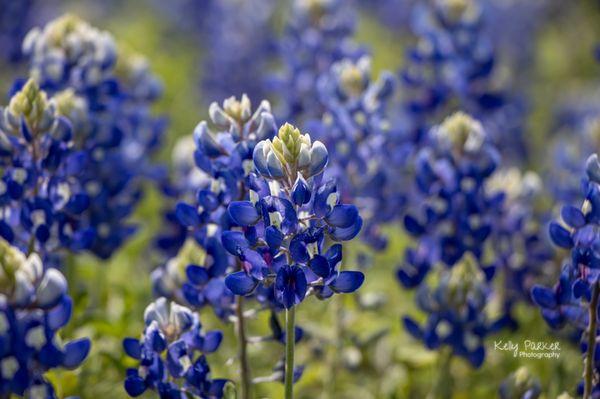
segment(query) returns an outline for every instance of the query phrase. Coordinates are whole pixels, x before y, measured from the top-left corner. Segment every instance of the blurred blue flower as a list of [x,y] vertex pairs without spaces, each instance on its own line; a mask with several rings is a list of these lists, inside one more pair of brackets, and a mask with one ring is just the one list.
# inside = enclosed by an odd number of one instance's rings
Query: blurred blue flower
[[343,190],[341,194],[345,200],[350,200],[358,206],[365,223],[361,238],[377,249],[383,249],[386,244],[386,238],[380,231],[380,225],[392,222],[400,216],[407,201],[406,179],[407,161],[413,147],[391,118],[391,103],[394,95],[395,79],[389,72],[382,73],[377,80],[371,81],[371,65],[370,58],[363,56],[355,62],[349,59],[344,59],[333,64],[329,72],[320,76],[318,82],[318,90],[324,113],[321,119],[310,121],[307,125],[318,139],[323,141],[332,154],[330,163],[326,173],[326,178],[335,178]]
[[210,368],[204,355],[217,350],[222,340],[222,334],[219,330],[202,333],[198,315],[185,307],[168,301],[164,298],[159,298],[147,307],[144,314],[145,328],[141,339],[127,338],[122,342],[126,355],[140,362],[138,368],[128,368],[124,386],[129,396],[136,397],[148,390],[154,391],[162,398],[181,398],[189,396],[212,398],[221,398],[227,380],[211,378]]
[[352,42],[356,22],[353,4],[339,0],[295,0],[291,9],[288,14],[288,22],[285,29],[284,35],[279,44],[279,51],[283,69],[282,74],[273,78],[273,90],[281,100],[282,110],[278,114],[283,115],[284,119],[298,121],[305,119],[319,117],[322,113],[318,103],[315,99],[318,98],[316,90],[317,80],[321,74],[326,73],[333,63],[344,58],[356,59],[365,52]]
[[253,101],[266,97],[265,85],[270,63],[275,53],[274,33],[271,24],[277,3],[273,0],[219,0],[207,2],[204,26],[201,39],[204,45],[202,81],[202,98],[207,101],[222,101],[232,95],[239,96],[246,93]]
[[75,369],[84,361],[90,351],[90,340],[86,338],[74,340],[64,344],[59,343],[57,331],[67,324],[71,316],[72,302],[67,293],[67,283],[65,278],[58,270],[45,267],[37,254],[33,253],[27,257],[18,249],[0,238],[0,265],[3,271],[0,281],[0,364],[2,368],[2,377],[0,381],[0,393],[4,396],[16,395],[30,397],[56,398],[55,390],[44,374],[53,368]]
[[[142,196],[142,180],[147,178],[162,179],[162,168],[152,163],[151,156],[158,148],[166,121],[151,115],[150,107],[160,94],[161,88],[157,79],[151,75],[147,62],[138,54],[128,54],[122,47],[117,58],[117,49],[110,34],[96,29],[75,16],[66,15],[47,24],[43,29],[35,28],[28,33],[23,44],[24,54],[28,57],[31,77],[37,81],[42,89],[55,97],[59,114],[66,116],[71,122],[73,130],[72,160],[69,166],[74,173],[79,186],[89,201],[76,218],[65,217],[63,233],[68,236],[74,231],[85,231],[87,241],[81,245],[82,249],[88,249],[101,258],[108,258],[136,229],[127,220]],[[22,83],[17,81],[14,89],[19,90]]]
[[464,1],[458,2],[444,0],[428,3],[418,3],[415,7],[412,28],[418,39],[417,44],[408,50],[407,64],[400,73],[406,93],[403,97],[404,106],[412,125],[411,129],[415,140],[420,141],[431,125],[450,112],[463,109],[481,121],[493,141],[506,157],[520,163],[527,154],[523,133],[524,116],[526,109],[524,101],[516,92],[509,81],[503,81],[497,73],[495,47],[490,37],[484,33],[481,6],[479,1]]
[[439,279],[434,287],[425,284],[420,287],[417,293],[416,299],[418,307],[428,315],[424,327],[420,325],[410,317],[404,317],[404,326],[412,336],[424,342],[425,346],[430,349],[437,349],[441,346],[449,346],[454,354],[465,358],[475,367],[480,367],[485,358],[484,338],[494,330],[486,315],[485,309],[489,296],[490,287],[486,282],[486,277],[479,267],[478,263],[471,254],[466,254],[450,269],[442,269],[439,273]]
[[91,233],[85,228],[73,228],[67,220],[78,218],[89,206],[90,198],[77,181],[77,158],[72,150],[73,140],[72,123],[59,114],[60,98],[56,97],[49,99],[33,80],[29,80],[12,98],[8,107],[0,109],[0,163],[2,167],[0,182],[0,236],[25,252],[38,251],[46,263],[56,263],[61,250],[68,249],[76,251],[89,246]]

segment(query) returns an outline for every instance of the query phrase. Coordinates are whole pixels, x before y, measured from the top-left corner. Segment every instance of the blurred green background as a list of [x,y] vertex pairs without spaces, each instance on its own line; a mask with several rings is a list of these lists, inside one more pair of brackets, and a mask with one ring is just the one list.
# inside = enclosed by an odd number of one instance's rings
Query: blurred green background
[[[338,296],[326,303],[310,298],[298,309],[297,320],[312,337],[298,346],[298,363],[306,363],[307,368],[296,389],[298,398],[425,398],[430,389],[437,367],[436,354],[425,350],[405,333],[400,322],[400,316],[414,311],[412,293],[402,290],[394,279],[394,271],[401,258],[407,239],[397,227],[390,226],[391,244],[385,254],[376,254],[362,291],[362,304],[353,296]],[[125,336],[138,336],[143,328],[142,311],[152,299],[149,274],[160,262],[148,246],[152,238],[160,228],[162,204],[160,195],[149,186],[148,194],[135,217],[141,231],[108,263],[89,256],[70,258],[66,271],[76,306],[72,320],[62,338],[89,336],[93,343],[91,355],[81,368],[72,372],[59,372],[52,375],[64,396],[78,395],[82,398],[126,398],[122,385],[126,367],[134,365],[122,353],[121,342]],[[202,50],[194,39],[161,16],[150,3],[141,1],[109,2],[105,10],[97,1],[58,2],[54,11],[57,16],[66,11],[80,15],[96,26],[111,31],[117,40],[147,57],[154,71],[164,82],[164,95],[156,107],[156,112],[167,115],[170,121],[167,141],[162,152],[163,161],[168,162],[171,149],[177,138],[190,134],[197,123],[206,116],[208,99],[203,99],[197,82],[201,67]],[[546,139],[552,124],[554,107],[566,93],[596,88],[600,70],[590,51],[600,40],[600,6],[597,1],[572,1],[543,24],[536,40],[534,63],[528,76],[533,94],[527,137],[535,151],[531,168],[540,171],[548,151]],[[553,398],[567,389],[571,394],[581,374],[581,360],[578,349],[561,337],[551,335],[536,308],[522,306],[517,310],[523,327],[517,334],[505,334],[494,339],[561,341],[561,357],[557,360],[520,359],[505,352],[494,351],[492,341],[488,345],[488,358],[481,369],[474,371],[462,359],[455,359],[452,371],[455,378],[456,398],[495,398],[499,384],[507,375],[523,365],[539,378],[547,398]],[[402,65],[403,49],[414,38],[387,29],[369,14],[361,14],[357,40],[372,47],[374,74],[384,69],[395,70]],[[201,318],[206,329],[222,328],[227,334],[220,350],[209,357],[214,377],[237,379],[236,346],[231,325],[222,325],[207,308]],[[282,354],[283,346],[273,343],[250,345],[253,377],[270,374],[272,365]],[[256,398],[280,398],[283,388],[278,382],[256,385]],[[250,336],[266,333],[267,314],[250,322]],[[3,68],[2,88],[6,89],[19,72]],[[366,301],[383,300],[381,306],[364,309]],[[341,325],[332,319],[341,307],[342,301]],[[558,272],[561,263],[557,260],[550,274]]]

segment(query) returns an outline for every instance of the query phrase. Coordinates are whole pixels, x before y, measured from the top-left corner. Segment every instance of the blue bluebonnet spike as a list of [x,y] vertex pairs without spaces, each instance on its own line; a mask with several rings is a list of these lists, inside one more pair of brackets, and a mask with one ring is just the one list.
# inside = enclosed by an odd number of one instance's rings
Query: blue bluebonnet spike
[[[257,144],[254,154],[254,164],[258,173],[254,178],[266,180],[269,190],[258,192],[256,200],[229,203],[229,214],[240,230],[227,231],[223,233],[223,243],[230,253],[237,256],[243,266],[240,270],[230,274],[225,280],[228,287],[237,295],[248,295],[272,286],[276,305],[288,309],[301,303],[311,288],[319,298],[324,299],[336,293],[346,293],[355,291],[362,285],[364,278],[363,273],[338,271],[337,268],[341,260],[341,247],[335,244],[329,252],[323,243],[326,236],[335,241],[350,240],[359,233],[362,221],[355,206],[341,203],[335,182],[330,180],[323,183],[320,175],[327,162],[315,153],[328,154],[326,149],[291,125],[285,124],[274,139]],[[274,175],[268,166],[268,155],[276,160],[281,174]],[[247,233],[249,228],[262,235],[253,244]],[[313,158],[318,166],[315,171],[310,165]]]
[[[127,220],[137,206],[143,193],[142,181],[148,179],[160,181],[165,177],[164,169],[151,159],[159,148],[166,121],[151,114],[150,108],[160,95],[161,86],[143,57],[122,47],[118,49],[109,33],[95,28],[74,15],[65,15],[40,28],[33,28],[24,40],[23,53],[29,65],[29,74],[52,99],[57,117],[69,119],[70,124],[56,123],[47,114],[34,125],[25,116],[20,132],[24,140],[33,140],[52,127],[55,145],[50,146],[47,156],[38,162],[43,168],[57,172],[59,187],[52,187],[52,205],[59,204],[66,211],[51,220],[58,228],[38,229],[36,236],[44,245],[36,245],[36,250],[43,252],[43,246],[54,241],[53,233],[58,231],[60,245],[75,250],[88,250],[101,258],[109,258],[137,229]],[[28,90],[31,85],[18,81],[15,85],[16,90]],[[6,120],[14,127],[15,118],[11,116]]]
[[0,239],[0,265],[3,271],[0,281],[0,340],[9,344],[0,356],[0,362],[4,371],[0,385],[0,391],[8,395],[29,396],[55,397],[55,391],[45,374],[53,368],[74,369],[80,366],[90,351],[90,340],[86,337],[61,344],[58,339],[58,330],[67,324],[71,316],[72,300],[68,297],[65,277],[56,269],[47,267],[36,253],[27,256],[3,239]]
[[283,65],[283,70],[273,78],[275,92],[280,96],[282,107],[282,115],[288,120],[303,120],[320,117],[322,111],[318,102],[314,101],[318,96],[316,90],[318,78],[328,71],[332,64],[344,58],[356,59],[365,52],[352,41],[356,23],[355,11],[352,6],[341,0],[320,0],[316,1],[294,0],[292,7],[287,15],[287,23],[283,37],[278,44],[279,56]]
[[411,27],[418,40],[407,52],[407,63],[399,73],[405,91],[404,109],[415,141],[421,141],[424,134],[439,117],[458,108],[464,110],[479,119],[487,129],[490,139],[506,157],[521,163],[528,153],[524,133],[526,111],[524,95],[518,92],[518,83],[516,77],[503,78],[499,74],[498,50],[488,30],[488,21],[496,18],[484,19],[482,9],[486,2],[441,0],[430,2],[417,2],[413,10]]
[[124,384],[125,389],[129,396],[136,397],[149,390],[155,391],[162,398],[182,397],[188,395],[201,397],[222,398],[225,380],[211,379],[209,366],[204,355],[217,349],[221,341],[222,333],[217,331],[202,333],[198,315],[187,308],[168,301],[164,298],[159,298],[147,307],[144,314],[145,329],[140,339],[126,338],[122,344],[127,355],[140,362],[138,368],[128,368]]
[[[589,355],[593,356],[597,355],[597,341],[598,331],[590,331],[590,325],[595,324],[598,313],[597,305],[600,293],[599,278],[600,258],[594,249],[598,244],[598,227],[600,211],[600,183],[598,179],[598,160],[596,154],[589,156],[585,164],[585,177],[582,181],[584,200],[580,208],[569,205],[564,206],[561,213],[562,220],[550,223],[549,230],[550,236],[556,245],[570,250],[570,257],[566,259],[557,283],[551,288],[535,285],[531,291],[532,300],[541,310],[541,314],[551,328],[558,329],[569,326],[577,332],[581,340],[581,348],[584,359]],[[589,373],[590,369],[584,366],[584,381],[578,388],[580,394],[590,395],[600,389],[597,383]],[[591,370],[594,375],[598,372],[598,363],[596,360]]]

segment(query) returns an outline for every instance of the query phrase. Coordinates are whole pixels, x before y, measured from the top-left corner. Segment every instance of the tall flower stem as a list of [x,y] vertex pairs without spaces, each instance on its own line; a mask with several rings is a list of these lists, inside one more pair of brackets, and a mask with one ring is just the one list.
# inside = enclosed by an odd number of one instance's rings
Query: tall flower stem
[[236,296],[236,315],[237,317],[236,330],[238,341],[238,355],[240,364],[241,382],[241,399],[251,399],[251,379],[247,353],[247,340],[245,327],[244,306],[243,307],[244,300],[244,296]]
[[451,348],[443,348],[438,355],[438,374],[433,389],[428,398],[435,399],[449,399],[452,397],[453,385],[451,370],[451,365],[453,354]]
[[286,321],[286,342],[285,365],[285,399],[293,399],[294,365],[295,335],[295,307],[285,310]]
[[592,392],[594,368],[594,358],[596,342],[597,317],[598,311],[598,304],[600,293],[599,282],[596,282],[593,287],[592,297],[590,302],[589,313],[589,322],[588,337],[586,357],[585,361],[584,384],[584,391],[583,398],[587,399],[591,398]]

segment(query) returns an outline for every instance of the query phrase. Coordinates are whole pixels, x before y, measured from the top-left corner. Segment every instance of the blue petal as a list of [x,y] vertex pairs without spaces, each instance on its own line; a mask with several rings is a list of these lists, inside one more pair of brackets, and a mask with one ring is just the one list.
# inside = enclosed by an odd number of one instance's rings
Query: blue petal
[[318,174],[322,172],[326,165],[328,161],[328,152],[325,146],[319,141],[315,141],[312,146],[310,151],[310,155],[309,176],[313,176]]
[[558,304],[557,304],[555,295],[553,290],[547,288],[542,286],[537,285],[532,288],[531,294],[533,301],[539,306],[543,308],[552,308],[550,309],[556,308]]
[[417,219],[412,216],[408,214],[404,216],[404,225],[407,231],[412,234],[416,236],[418,236],[424,233],[425,231],[424,227],[419,223]]
[[590,155],[586,162],[586,172],[590,180],[591,180],[597,183],[600,183],[600,163],[599,163],[597,154],[593,154],[591,155]]
[[189,281],[196,285],[204,285],[209,279],[209,275],[207,270],[203,267],[196,265],[188,265],[186,269],[186,275]]
[[228,207],[228,211],[231,218],[234,222],[240,226],[249,226],[254,225],[258,221],[260,216],[257,211],[254,205],[247,201],[235,201],[230,203]]
[[292,192],[292,199],[295,205],[302,206],[310,201],[311,193],[309,189],[308,185],[305,179],[300,175],[299,175],[293,187]]
[[195,143],[200,150],[208,156],[212,158],[219,156],[225,153],[223,149],[216,141],[208,130],[206,122],[202,120],[196,127],[193,134]]
[[559,224],[555,222],[551,222],[549,228],[550,237],[554,243],[558,246],[569,249],[573,247],[573,243],[570,232],[564,228]]
[[71,197],[65,207],[68,212],[75,214],[80,214],[88,208],[90,204],[90,200],[88,195],[84,194],[76,194]]
[[205,334],[202,350],[205,353],[211,353],[217,350],[221,343],[223,338],[223,333],[220,331],[210,331]]
[[340,205],[335,205],[331,211],[324,220],[328,223],[333,226],[341,228],[347,228],[353,226],[358,216],[358,209],[353,205],[342,204]]
[[126,354],[132,358],[135,359],[139,360],[141,356],[141,347],[140,342],[138,339],[132,338],[125,338],[123,341],[123,347]]
[[126,379],[124,383],[124,387],[127,393],[132,397],[137,397],[143,394],[146,390],[146,385],[144,379],[143,379],[137,375],[129,375]]
[[329,277],[331,269],[330,270],[330,265],[328,261],[324,256],[320,255],[315,255],[308,263],[309,268],[318,276],[325,278]]
[[274,226],[270,226],[265,229],[265,238],[268,245],[272,250],[278,250],[283,242],[284,236],[282,232]]
[[225,284],[230,291],[236,295],[240,295],[244,296],[252,293],[258,284],[258,281],[256,281],[251,277],[247,275],[244,271],[232,273],[225,278]]
[[178,220],[181,224],[187,227],[194,227],[200,223],[200,219],[196,208],[186,203],[181,202],[176,205],[175,213]]
[[313,210],[316,216],[320,218],[324,217],[328,214],[331,209],[331,207],[328,201],[329,197],[336,192],[337,188],[334,180],[329,180],[324,185],[320,186],[315,195],[313,203]]
[[72,301],[70,297],[66,296],[62,299],[61,303],[53,308],[47,313],[47,317],[48,323],[49,328],[55,331],[66,325],[70,319],[72,312]]
[[264,154],[264,146],[268,144],[264,141],[260,141],[255,147],[253,153],[253,158],[254,164],[256,168],[260,174],[268,176],[269,174],[266,157]]
[[243,233],[238,231],[224,231],[221,236],[222,243],[224,247],[227,251],[233,255],[239,255],[241,250],[249,247],[249,243]]
[[564,221],[570,226],[578,228],[584,226],[586,222],[585,217],[580,209],[570,205],[565,205],[561,210],[561,216]]
[[423,332],[418,324],[412,319],[408,317],[404,317],[403,320],[404,325],[407,331],[415,338],[419,340],[423,340]]
[[283,166],[281,162],[277,157],[274,151],[272,151],[267,154],[267,168],[269,176],[276,179],[284,177]]
[[219,202],[217,195],[213,192],[209,190],[205,189],[203,190],[199,190],[197,194],[197,200],[200,205],[205,209],[210,212],[211,212],[218,208]]
[[340,293],[350,293],[355,291],[363,284],[364,280],[364,273],[357,271],[341,271],[338,276],[329,286],[333,291]]
[[275,281],[275,288],[276,296],[280,303],[287,309],[288,309],[300,303],[305,297],[308,285],[304,271],[299,266],[282,266],[278,272]]
[[309,254],[305,243],[299,238],[295,238],[290,242],[290,246],[289,248],[291,257],[295,262],[300,263],[306,263],[309,259]]
[[468,359],[471,364],[476,368],[478,368],[482,365],[485,358],[485,349],[481,346],[475,350],[469,353],[468,354]]
[[64,356],[62,364],[66,369],[74,369],[78,367],[85,359],[89,353],[91,343],[88,338],[83,338],[81,339],[72,341],[65,345],[64,350]]
[[330,234],[331,238],[336,241],[347,241],[353,239],[360,231],[362,227],[363,221],[360,216],[356,218],[355,224],[347,228],[335,228]]

